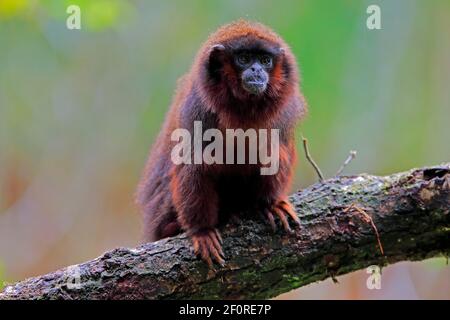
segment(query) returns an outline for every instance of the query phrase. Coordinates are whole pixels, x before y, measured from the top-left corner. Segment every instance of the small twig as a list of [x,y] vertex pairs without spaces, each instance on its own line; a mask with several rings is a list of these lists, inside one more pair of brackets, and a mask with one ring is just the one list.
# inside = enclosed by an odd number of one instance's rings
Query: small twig
[[339,169],[335,175],[335,176],[339,176],[343,171],[348,164],[356,157],[357,151],[351,150],[349,155],[343,164]]
[[320,182],[322,182],[324,179],[323,175],[320,169],[310,155],[308,147],[308,140],[302,136],[303,144],[305,155],[307,159],[313,167],[317,174]]
[[370,223],[375,233],[380,251],[383,256],[384,252],[383,248],[377,228],[373,221],[372,217],[363,209],[359,207],[353,203],[350,206],[343,210],[344,214],[352,209],[354,209],[359,213],[360,213],[363,219],[366,223]]
[[339,284],[339,282],[337,278],[336,277],[335,273],[330,273],[330,276],[334,284]]

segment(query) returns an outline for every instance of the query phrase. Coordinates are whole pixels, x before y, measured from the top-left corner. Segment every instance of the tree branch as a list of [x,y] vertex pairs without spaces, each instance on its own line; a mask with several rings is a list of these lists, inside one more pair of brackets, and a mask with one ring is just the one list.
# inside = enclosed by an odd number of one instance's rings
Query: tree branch
[[[249,219],[236,224],[229,225],[223,230],[224,250],[227,257],[227,264],[215,272],[208,271],[207,266],[192,255],[188,239],[183,235],[144,245],[134,249],[119,248],[106,253],[97,259],[38,277],[32,278],[8,287],[0,294],[0,299],[144,299],[215,298],[270,298],[310,283],[364,268],[370,265],[385,265],[406,260],[419,260],[450,253],[450,162],[439,166],[424,168],[382,177],[367,175],[337,177],[316,184],[291,196],[291,200],[302,222],[302,228],[295,234],[290,236],[281,231],[273,234],[267,224],[257,219]],[[379,244],[374,231],[374,225],[379,235]],[[378,248],[382,242],[384,256]]]

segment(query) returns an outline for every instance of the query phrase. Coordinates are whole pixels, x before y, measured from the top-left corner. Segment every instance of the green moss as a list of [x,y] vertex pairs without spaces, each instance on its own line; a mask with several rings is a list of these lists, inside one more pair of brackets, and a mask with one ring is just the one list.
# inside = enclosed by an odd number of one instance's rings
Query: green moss
[[302,282],[300,278],[297,276],[293,276],[288,274],[284,274],[283,277],[289,284],[292,288],[296,288],[301,286]]

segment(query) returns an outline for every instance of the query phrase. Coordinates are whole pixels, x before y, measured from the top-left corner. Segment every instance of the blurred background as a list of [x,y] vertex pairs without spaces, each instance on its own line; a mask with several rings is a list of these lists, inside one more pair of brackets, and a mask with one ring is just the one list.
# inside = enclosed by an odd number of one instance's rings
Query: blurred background
[[[303,79],[302,88],[310,107],[310,114],[296,133],[308,137],[311,152],[327,176],[332,176],[353,148],[359,155],[346,170],[348,174],[366,172],[379,175],[450,161],[450,0],[380,0],[228,1],[24,0],[0,0],[0,285],[48,272],[93,258],[117,246],[134,246],[140,242],[141,220],[133,201],[133,195],[150,146],[161,126],[178,78],[188,70],[196,51],[209,34],[222,24],[241,18],[257,20],[274,28],[291,46],[298,59]],[[382,290],[367,290],[365,270],[337,278],[340,284],[334,284],[330,279],[280,296],[287,299],[322,298],[352,299],[393,298],[418,299],[450,299],[450,268],[443,257],[422,262],[397,264],[383,269]],[[301,153],[293,191],[316,182],[315,174]],[[366,9],[371,3],[381,6],[382,30],[366,29]],[[68,30],[66,7],[77,3],[81,9],[82,30]]]

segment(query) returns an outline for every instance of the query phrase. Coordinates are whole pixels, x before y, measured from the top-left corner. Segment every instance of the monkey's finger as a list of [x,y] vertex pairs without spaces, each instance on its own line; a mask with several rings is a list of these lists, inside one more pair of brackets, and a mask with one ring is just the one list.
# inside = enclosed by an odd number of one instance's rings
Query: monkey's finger
[[208,265],[210,269],[213,269],[213,262],[212,262],[206,241],[203,239],[200,240],[201,246],[200,244],[201,250],[201,257]]
[[276,230],[276,226],[273,214],[268,210],[265,210],[266,216],[273,231],[275,232]]
[[223,244],[223,240],[219,231],[217,231],[219,230],[215,228],[214,231],[218,240],[219,240],[220,244]]
[[284,201],[279,204],[279,207],[293,219],[298,226],[301,226],[301,224],[300,220],[290,204]]
[[216,248],[212,242],[209,242],[207,245],[209,251],[215,261],[222,266],[226,263],[225,262],[223,258],[221,257],[220,253]]
[[195,255],[199,255],[199,243],[198,239],[194,238],[192,240],[193,246],[193,250]]
[[215,239],[212,232],[211,232],[209,236],[210,237],[205,238],[205,244],[210,254],[214,259],[215,260],[219,262],[219,261],[223,261],[221,254],[223,255],[223,253],[221,249],[217,239]]
[[222,267],[226,266],[225,265],[225,261],[222,257],[218,256],[215,256],[216,262]]
[[224,253],[223,252],[222,247],[217,237],[217,235],[214,231],[210,233],[210,236],[212,243],[214,247],[222,257],[224,257]]
[[288,233],[292,233],[292,231],[289,225],[288,221],[284,212],[280,209],[276,207],[274,209],[273,207],[273,212],[279,217],[282,223],[284,228]]

